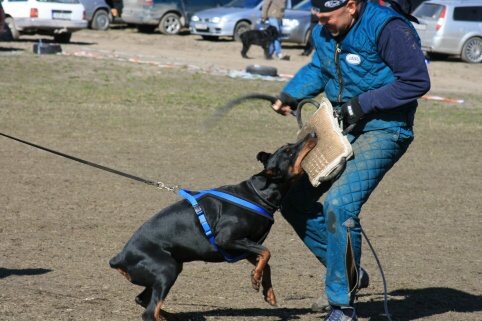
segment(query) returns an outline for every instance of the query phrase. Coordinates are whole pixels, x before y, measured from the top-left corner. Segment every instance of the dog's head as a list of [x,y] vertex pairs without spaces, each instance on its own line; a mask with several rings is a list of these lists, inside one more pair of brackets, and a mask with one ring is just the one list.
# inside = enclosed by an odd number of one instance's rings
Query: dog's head
[[266,32],[270,37],[275,38],[277,37],[279,33],[276,27],[272,26],[270,26],[266,29],[265,30]]
[[301,163],[303,159],[315,146],[317,142],[316,135],[313,131],[297,142],[292,144],[287,144],[278,149],[275,153],[259,152],[257,156],[257,160],[263,163],[265,170],[260,174],[268,178],[281,182],[292,182],[300,177],[304,172],[301,166]]

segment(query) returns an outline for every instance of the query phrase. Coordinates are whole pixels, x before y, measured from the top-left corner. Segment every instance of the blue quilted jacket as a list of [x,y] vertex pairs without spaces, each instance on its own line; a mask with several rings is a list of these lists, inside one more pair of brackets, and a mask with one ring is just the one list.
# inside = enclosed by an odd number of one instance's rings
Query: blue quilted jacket
[[[394,19],[403,19],[420,42],[417,33],[410,22],[390,8],[380,6],[369,2],[360,16],[345,37],[341,40],[333,38],[325,27],[318,24],[313,30],[313,39],[316,50],[311,63],[303,67],[285,87],[282,92],[288,93],[297,100],[315,97],[324,91],[334,108],[338,108],[345,102],[351,98],[388,85],[396,80],[391,69],[382,59],[378,50],[378,41],[381,33],[388,22]],[[367,114],[356,126],[355,131],[365,131],[395,127],[411,127],[413,123],[413,118],[418,102],[414,99],[400,106],[381,106],[377,109],[369,110],[363,109]],[[396,47],[389,50],[397,50]]]

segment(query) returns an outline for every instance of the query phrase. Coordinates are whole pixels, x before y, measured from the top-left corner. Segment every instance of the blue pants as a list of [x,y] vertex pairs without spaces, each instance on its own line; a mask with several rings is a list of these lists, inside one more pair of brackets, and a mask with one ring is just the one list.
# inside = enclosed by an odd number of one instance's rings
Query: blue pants
[[282,20],[275,18],[268,18],[268,21],[269,25],[274,26],[278,31],[278,37],[275,38],[269,49],[269,55],[272,56],[274,52],[276,52],[276,56],[280,57],[282,55],[281,46],[282,23]]
[[[405,152],[413,139],[413,131],[396,127],[383,130],[371,131],[354,136],[348,135],[355,156],[348,161],[345,169],[335,182],[328,182],[314,188],[309,181],[306,175],[298,182],[292,188],[282,202],[280,210],[285,219],[291,224],[298,235],[326,268],[326,294],[331,305],[348,306],[352,297],[360,265],[361,251],[361,227],[359,217],[361,208],[386,173],[399,159]],[[325,192],[326,197],[323,204],[318,201]]]

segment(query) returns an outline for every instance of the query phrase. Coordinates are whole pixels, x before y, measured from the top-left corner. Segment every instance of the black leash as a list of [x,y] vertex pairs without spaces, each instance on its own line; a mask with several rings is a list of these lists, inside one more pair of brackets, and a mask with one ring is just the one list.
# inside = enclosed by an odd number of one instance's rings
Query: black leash
[[264,100],[274,104],[278,98],[274,96],[270,95],[256,93],[252,93],[237,98],[232,100],[227,103],[221,108],[219,109],[205,121],[204,126],[208,130],[215,126],[233,107],[247,100],[251,100],[255,99]]
[[73,160],[77,162],[97,168],[106,171],[128,178],[150,185],[155,186],[161,189],[166,189],[171,191],[175,191],[179,186],[167,186],[163,183],[145,179],[126,173],[107,167],[84,160],[76,157],[72,156],[47,148],[43,147],[39,145],[22,140],[6,134],[0,133],[0,135],[8,138],[39,149]]

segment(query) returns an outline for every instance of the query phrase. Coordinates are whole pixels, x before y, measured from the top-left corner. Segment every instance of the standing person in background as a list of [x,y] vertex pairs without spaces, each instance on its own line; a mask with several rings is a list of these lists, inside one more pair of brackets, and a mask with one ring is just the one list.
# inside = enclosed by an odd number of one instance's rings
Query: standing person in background
[[[344,128],[355,125],[347,137],[353,148],[353,157],[347,161],[346,167],[336,180],[323,183],[313,188],[306,174],[295,184],[285,197],[280,207],[282,215],[291,225],[302,240],[326,268],[325,293],[316,304],[316,309],[329,311],[325,319],[329,321],[345,321],[358,320],[353,305],[356,291],[367,286],[367,273],[360,268],[361,254],[361,227],[359,215],[362,207],[384,176],[403,155],[414,138],[413,127],[418,99],[430,90],[430,79],[418,35],[411,23],[415,18],[405,13],[396,11],[365,0],[310,0],[320,23],[313,28],[312,34],[315,50],[311,62],[300,69],[280,93],[279,98],[272,106],[275,111],[288,116],[302,99],[316,97],[323,92],[344,121]],[[323,204],[318,201],[324,193],[325,197]]]
[[314,48],[313,42],[312,33],[314,26],[318,24],[318,18],[316,15],[316,10],[315,12],[312,8],[311,12],[310,31],[310,35],[308,40],[305,46],[304,50],[301,55],[304,56],[309,56],[312,52]]
[[282,22],[286,6],[286,0],[265,0],[262,7],[262,14],[261,23],[267,23],[277,28],[278,32],[278,36],[270,46],[270,55],[271,57],[275,51],[276,57],[281,60],[290,60],[290,56],[282,53],[281,46]]

